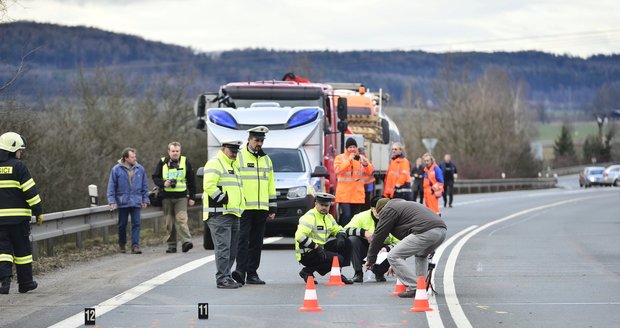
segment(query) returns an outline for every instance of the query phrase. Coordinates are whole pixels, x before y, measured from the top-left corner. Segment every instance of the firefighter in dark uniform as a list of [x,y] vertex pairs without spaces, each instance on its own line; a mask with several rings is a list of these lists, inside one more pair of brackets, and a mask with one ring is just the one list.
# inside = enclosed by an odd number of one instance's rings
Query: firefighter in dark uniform
[[37,288],[38,284],[33,280],[32,267],[32,247],[29,239],[30,231],[30,220],[33,215],[37,217],[38,224],[42,223],[42,211],[41,200],[33,179],[25,164],[20,161],[22,150],[26,148],[24,140],[18,133],[8,132],[0,136],[0,283],[0,294],[9,294],[12,272],[12,264],[16,265],[17,279],[20,293],[24,293]]
[[[299,263],[304,266],[299,274],[306,281],[309,276],[312,276],[315,271],[322,276],[331,271],[333,257],[337,256],[341,268],[350,265],[351,257],[351,243],[343,229],[335,220],[329,212],[330,205],[336,197],[327,193],[315,193],[315,207],[307,212],[299,219],[299,223],[295,235],[295,239],[296,257]],[[341,280],[346,284],[353,284],[353,281],[342,275]]]

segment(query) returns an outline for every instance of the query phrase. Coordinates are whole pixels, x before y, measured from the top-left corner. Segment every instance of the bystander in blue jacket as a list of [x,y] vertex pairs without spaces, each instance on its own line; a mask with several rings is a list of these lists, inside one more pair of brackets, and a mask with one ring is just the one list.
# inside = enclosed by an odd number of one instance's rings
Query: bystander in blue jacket
[[121,253],[126,253],[125,247],[127,238],[126,234],[126,230],[129,214],[131,218],[132,225],[131,229],[132,241],[132,246],[131,250],[133,254],[141,254],[140,245],[140,234],[141,208],[145,208],[149,204],[148,187],[144,167],[137,163],[136,150],[131,148],[127,148],[123,150],[121,158],[111,171],[108,186],[107,197],[111,212],[118,209],[118,216],[119,248]]

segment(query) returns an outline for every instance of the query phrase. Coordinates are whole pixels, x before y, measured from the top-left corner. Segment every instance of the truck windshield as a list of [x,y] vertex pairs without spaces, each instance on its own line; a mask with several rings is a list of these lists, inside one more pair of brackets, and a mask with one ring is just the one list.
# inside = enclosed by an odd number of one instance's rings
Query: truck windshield
[[264,152],[270,156],[274,168],[274,172],[305,172],[305,167],[302,154],[299,149],[268,148],[264,148]]

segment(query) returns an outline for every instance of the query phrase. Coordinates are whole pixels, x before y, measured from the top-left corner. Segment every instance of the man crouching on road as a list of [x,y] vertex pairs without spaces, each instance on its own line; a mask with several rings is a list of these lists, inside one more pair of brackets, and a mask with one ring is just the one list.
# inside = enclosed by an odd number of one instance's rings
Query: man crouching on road
[[[355,283],[363,283],[363,274],[362,270],[364,258],[366,257],[378,219],[376,212],[372,210],[376,208],[377,202],[382,199],[379,195],[370,200],[370,209],[355,215],[348,224],[344,227],[352,246],[352,265],[355,271],[353,279]],[[375,275],[376,282],[386,282],[385,274],[388,270],[389,266],[388,260],[374,266],[372,270]],[[379,252],[388,252],[400,241],[390,234],[384,241],[383,246]]]
[[[331,271],[331,267],[334,256],[337,256],[341,268],[350,265],[351,244],[343,229],[335,220],[329,212],[330,205],[334,201],[335,197],[328,193],[315,193],[315,207],[300,217],[298,226],[295,235],[295,244],[297,260],[304,266],[299,274],[306,281],[309,276],[312,276],[315,271],[322,276]],[[353,281],[342,275],[341,278],[345,284],[353,284]]]
[[[387,258],[396,275],[403,284],[407,286],[407,290],[397,295],[402,298],[413,298],[415,294],[418,276],[426,276],[428,265],[427,257],[439,247],[445,239],[447,231],[446,223],[437,215],[420,203],[396,199],[390,200],[385,198],[378,201],[374,210],[379,218],[367,256],[366,268],[371,271],[375,264],[379,250],[383,247],[383,242],[389,233],[401,240],[388,254]],[[416,269],[415,273],[407,266],[406,259],[414,255]]]

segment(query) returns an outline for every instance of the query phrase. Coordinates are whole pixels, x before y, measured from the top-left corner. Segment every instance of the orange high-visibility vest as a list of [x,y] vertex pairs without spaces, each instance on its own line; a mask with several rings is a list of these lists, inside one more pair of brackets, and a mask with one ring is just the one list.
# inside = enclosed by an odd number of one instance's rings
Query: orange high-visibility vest
[[386,176],[384,180],[384,191],[383,193],[384,197],[393,198],[395,191],[396,185],[401,186],[407,183],[411,183],[410,170],[410,162],[404,157],[397,157],[390,162]]
[[363,166],[359,160],[349,160],[350,153],[347,149],[345,152],[337,156],[334,161],[334,168],[336,173],[337,181],[335,197],[336,197],[335,201],[338,203],[365,204],[365,190],[364,186],[367,182],[368,176],[371,176],[374,170],[374,166],[366,159],[368,163],[368,166]]

